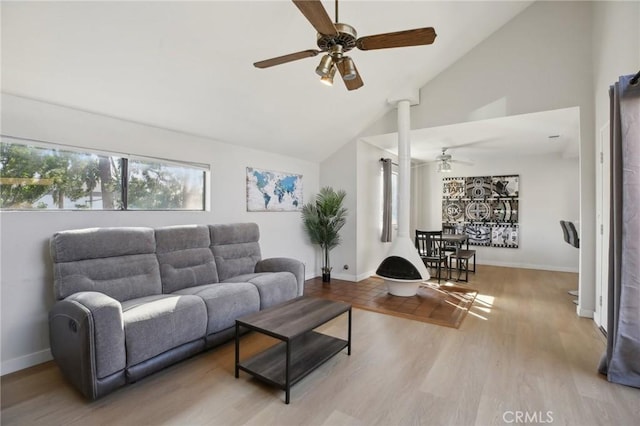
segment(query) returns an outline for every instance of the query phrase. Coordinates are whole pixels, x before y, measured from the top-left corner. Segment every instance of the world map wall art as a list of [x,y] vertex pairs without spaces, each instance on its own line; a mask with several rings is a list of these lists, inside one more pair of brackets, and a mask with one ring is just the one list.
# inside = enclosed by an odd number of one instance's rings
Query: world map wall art
[[246,181],[247,207],[247,211],[254,212],[279,211],[301,211],[303,203],[302,194],[302,175],[271,171],[247,167]]
[[455,225],[457,233],[464,233],[468,236],[470,245],[512,248],[519,248],[519,226],[518,222],[519,208],[519,175],[500,176],[460,177],[443,178],[443,189],[442,210],[443,224]]

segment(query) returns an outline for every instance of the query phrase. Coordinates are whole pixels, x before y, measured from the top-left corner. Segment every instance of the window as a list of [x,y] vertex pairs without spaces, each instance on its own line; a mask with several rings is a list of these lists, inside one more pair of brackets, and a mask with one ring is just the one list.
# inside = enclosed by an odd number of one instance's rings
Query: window
[[138,160],[127,160],[127,171],[128,182],[127,191],[127,208],[131,210],[204,210],[204,172],[197,169],[167,163]]
[[397,229],[398,223],[398,166],[394,163],[392,166],[391,182],[392,200],[392,226]]
[[[391,171],[391,224],[393,228],[397,228],[398,220],[398,164],[392,164]],[[380,166],[380,197],[381,201],[379,214],[382,221],[384,206],[383,185],[384,175],[383,168]]]
[[204,210],[205,200],[205,180],[207,167],[202,165],[188,165],[164,160],[129,158],[125,156],[83,152],[33,141],[25,141],[3,136],[0,146],[0,208],[4,210],[46,210],[50,209],[89,210]]

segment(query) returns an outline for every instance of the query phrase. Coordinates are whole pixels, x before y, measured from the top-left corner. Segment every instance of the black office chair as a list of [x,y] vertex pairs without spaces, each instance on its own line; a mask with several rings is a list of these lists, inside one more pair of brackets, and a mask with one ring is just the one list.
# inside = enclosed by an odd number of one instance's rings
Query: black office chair
[[449,257],[443,248],[444,244],[441,238],[442,234],[442,231],[425,231],[415,230],[415,245],[422,260],[427,268],[435,268],[438,281],[440,283],[442,276],[442,267],[444,266],[448,273],[448,277],[450,277]]
[[564,241],[574,247],[579,248],[580,246],[578,233],[576,228],[573,222],[569,221],[560,220],[560,224],[563,231]]
[[577,230],[573,222],[568,221],[566,223],[568,227],[569,237],[569,244],[573,246],[573,247],[580,248],[580,242]]
[[562,220],[560,220],[560,224],[563,232],[564,241],[567,243],[570,243],[569,236],[569,231],[568,226],[566,221]]
[[[568,221],[560,220],[560,224],[563,232],[564,241],[574,247],[579,248],[579,239],[578,235],[577,230],[573,222]],[[571,290],[567,292],[573,296],[578,296],[579,293],[578,290]],[[578,303],[578,299],[575,299],[573,302],[577,305]]]

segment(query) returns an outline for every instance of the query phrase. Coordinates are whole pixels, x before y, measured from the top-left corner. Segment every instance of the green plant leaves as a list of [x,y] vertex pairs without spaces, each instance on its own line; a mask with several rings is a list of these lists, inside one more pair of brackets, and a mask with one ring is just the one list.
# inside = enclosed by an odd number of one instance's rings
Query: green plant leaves
[[312,243],[320,245],[323,252],[323,271],[331,271],[329,260],[329,251],[338,246],[341,242],[339,231],[346,224],[347,209],[342,206],[346,193],[344,190],[335,191],[332,187],[323,187],[316,196],[315,202],[311,202],[304,205],[302,209],[303,224]]

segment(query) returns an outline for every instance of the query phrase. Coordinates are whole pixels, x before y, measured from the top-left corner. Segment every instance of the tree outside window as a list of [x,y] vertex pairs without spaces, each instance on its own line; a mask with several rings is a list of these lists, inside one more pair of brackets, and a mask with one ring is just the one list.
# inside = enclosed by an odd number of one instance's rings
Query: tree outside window
[[[142,210],[204,210],[204,191],[205,173],[202,169],[157,161],[130,160],[116,156],[107,156],[90,153],[27,145],[23,143],[9,143],[4,136],[0,148],[0,208],[4,210],[70,209],[107,210],[135,209]],[[126,200],[123,194],[123,181],[128,190]],[[128,171],[123,177],[123,169]]]

